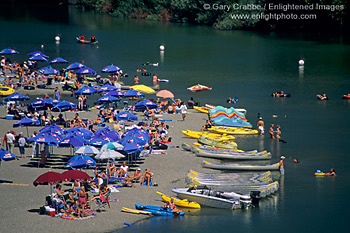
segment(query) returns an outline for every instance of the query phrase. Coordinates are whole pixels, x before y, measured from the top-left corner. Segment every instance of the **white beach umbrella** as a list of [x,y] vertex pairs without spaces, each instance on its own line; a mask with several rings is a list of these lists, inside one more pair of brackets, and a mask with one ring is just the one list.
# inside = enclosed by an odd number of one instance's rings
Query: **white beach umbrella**
[[112,160],[117,159],[123,158],[126,157],[122,154],[114,150],[108,150],[110,149],[103,151],[98,154],[97,154],[95,158],[98,159],[102,160],[105,159],[114,159]]

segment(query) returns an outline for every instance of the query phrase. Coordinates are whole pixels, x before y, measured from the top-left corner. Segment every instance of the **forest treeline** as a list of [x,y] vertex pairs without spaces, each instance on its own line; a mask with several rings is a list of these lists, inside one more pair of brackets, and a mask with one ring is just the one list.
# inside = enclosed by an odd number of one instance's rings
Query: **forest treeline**
[[172,22],[205,25],[211,26],[217,29],[224,30],[244,29],[245,30],[285,30],[330,31],[330,30],[337,31],[350,32],[350,19],[349,15],[350,1],[346,0],[292,0],[287,2],[279,0],[77,0],[77,6],[88,10],[92,10],[107,13],[113,16],[125,18],[140,18],[150,20],[168,21]]

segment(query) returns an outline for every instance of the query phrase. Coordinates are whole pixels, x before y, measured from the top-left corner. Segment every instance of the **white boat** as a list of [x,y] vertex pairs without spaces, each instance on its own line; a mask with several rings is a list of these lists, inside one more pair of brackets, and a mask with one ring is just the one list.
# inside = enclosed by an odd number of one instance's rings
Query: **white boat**
[[241,171],[266,171],[279,170],[279,163],[263,165],[259,165],[241,164],[230,163],[216,164],[205,161],[202,162],[202,167],[207,168],[221,170]]
[[179,198],[183,199],[187,199],[190,201],[194,201],[198,203],[203,206],[226,209],[234,209],[247,208],[251,206],[252,200],[249,195],[243,195],[233,192],[220,192],[208,189],[208,188],[196,188],[178,188],[171,190],[177,194]]

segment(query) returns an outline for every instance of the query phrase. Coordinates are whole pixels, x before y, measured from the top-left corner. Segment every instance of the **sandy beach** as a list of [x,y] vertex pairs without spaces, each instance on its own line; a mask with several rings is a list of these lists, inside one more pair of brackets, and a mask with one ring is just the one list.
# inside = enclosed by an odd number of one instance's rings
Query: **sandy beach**
[[[169,134],[172,138],[167,154],[151,155],[140,159],[137,164],[143,171],[147,168],[154,173],[154,182],[159,185],[150,187],[138,185],[134,188],[125,187],[117,189],[121,192],[112,193],[110,199],[118,199],[118,202],[111,202],[111,208],[98,213],[93,217],[79,220],[65,220],[58,217],[50,217],[46,215],[38,215],[39,208],[45,204],[45,197],[50,194],[50,186],[42,185],[34,187],[33,182],[38,176],[50,170],[62,173],[65,169],[63,161],[69,157],[70,148],[53,148],[54,153],[48,160],[47,166],[40,168],[36,167],[40,158],[31,158],[32,148],[26,148],[26,158],[6,162],[2,162],[0,169],[0,224],[3,232],[111,232],[126,227],[125,222],[132,224],[149,217],[143,215],[139,215],[121,212],[122,207],[134,208],[135,203],[155,205],[162,205],[161,196],[155,192],[159,191],[168,195],[173,195],[170,189],[185,186],[185,177],[189,170],[204,171],[200,164],[202,159],[182,149],[180,145],[184,142],[194,142],[194,139],[185,138],[180,130],[189,129],[199,131],[207,116],[190,109],[186,120],[182,123],[180,114],[164,115],[159,119],[172,120],[165,123],[170,126]],[[17,121],[4,119],[7,110],[1,106],[0,111],[0,131],[1,141],[8,130],[13,129],[18,133],[23,132],[26,136],[26,128],[13,128],[12,125]],[[47,93],[52,94],[54,89],[37,89],[31,92],[21,89],[16,92],[28,95],[42,97]],[[96,119],[97,110],[79,112],[81,118]],[[37,131],[42,127],[29,127],[29,134]],[[76,112],[67,112],[67,118],[71,119]],[[70,183],[63,183],[63,190],[71,187]],[[12,152],[19,157],[19,150],[16,146]],[[89,175],[93,176],[93,169],[85,170]],[[106,126],[113,127],[113,124],[106,123]],[[135,171],[136,167],[132,167],[130,173]],[[58,112],[53,114],[57,116]]]

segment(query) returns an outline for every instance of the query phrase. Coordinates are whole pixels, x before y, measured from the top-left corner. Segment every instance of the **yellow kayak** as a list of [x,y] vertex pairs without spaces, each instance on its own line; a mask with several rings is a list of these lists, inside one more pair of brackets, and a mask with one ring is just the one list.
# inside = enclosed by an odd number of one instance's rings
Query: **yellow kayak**
[[124,207],[120,210],[123,212],[138,214],[152,215],[152,213],[148,211],[144,211],[135,209],[127,208],[128,207]]
[[245,128],[226,127],[222,126],[211,126],[213,127],[207,129],[210,131],[216,133],[224,134],[237,135],[253,135],[258,134],[258,130],[251,129]]
[[234,136],[230,135],[217,134],[205,132],[201,132],[188,130],[185,130],[181,131],[184,135],[188,137],[197,139],[201,136],[205,136],[211,138],[225,141],[232,140],[236,139],[235,138]]
[[206,107],[193,106],[193,110],[194,109],[199,112],[208,114],[208,112],[210,108]]
[[9,87],[4,86],[0,86],[0,96],[7,96],[12,94],[16,91],[15,90]]
[[171,199],[173,199],[173,203],[177,206],[183,207],[190,208],[200,209],[201,208],[200,204],[199,204],[195,202],[190,202],[186,199],[181,200],[181,199],[176,198],[172,197],[169,197],[160,192],[156,192],[162,196],[162,200],[165,202],[170,202]]

